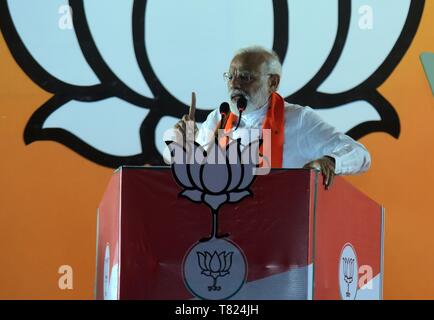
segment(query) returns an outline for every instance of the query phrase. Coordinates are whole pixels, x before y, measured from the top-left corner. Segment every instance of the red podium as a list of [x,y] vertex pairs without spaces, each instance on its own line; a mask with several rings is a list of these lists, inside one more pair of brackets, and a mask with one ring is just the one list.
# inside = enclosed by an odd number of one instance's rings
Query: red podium
[[322,176],[315,171],[302,169],[274,169],[267,175],[257,177],[251,187],[252,194],[239,202],[223,204],[218,214],[218,226],[220,234],[229,233],[226,237],[200,242],[202,238],[210,234],[211,216],[209,207],[178,196],[182,189],[176,182],[169,167],[121,167],[112,176],[98,209],[96,299],[238,299],[382,299],[384,209],[357,190],[342,177],[336,177],[331,189],[326,191],[322,183]]

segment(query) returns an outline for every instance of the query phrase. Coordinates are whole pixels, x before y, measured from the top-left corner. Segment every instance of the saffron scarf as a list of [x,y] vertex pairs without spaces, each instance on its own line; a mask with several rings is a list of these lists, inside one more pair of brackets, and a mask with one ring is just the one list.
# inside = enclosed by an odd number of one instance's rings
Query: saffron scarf
[[[282,168],[283,158],[284,130],[285,121],[284,118],[284,99],[277,93],[273,92],[270,97],[268,110],[262,126],[262,137],[264,137],[264,129],[270,129],[271,135],[271,168]],[[225,133],[229,132],[237,122],[239,118],[233,113],[231,111],[224,124],[224,129]],[[229,140],[227,136],[226,139],[219,141],[226,146]],[[264,155],[263,144],[261,144],[260,149],[260,155]],[[269,150],[265,150],[265,154],[269,154]]]

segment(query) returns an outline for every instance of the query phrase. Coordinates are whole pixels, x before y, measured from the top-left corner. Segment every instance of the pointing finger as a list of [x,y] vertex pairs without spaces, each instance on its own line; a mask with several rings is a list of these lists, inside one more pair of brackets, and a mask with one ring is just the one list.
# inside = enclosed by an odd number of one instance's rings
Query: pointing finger
[[189,114],[189,118],[190,120],[194,120],[195,118],[196,102],[196,96],[195,92],[192,92],[191,107],[190,105]]

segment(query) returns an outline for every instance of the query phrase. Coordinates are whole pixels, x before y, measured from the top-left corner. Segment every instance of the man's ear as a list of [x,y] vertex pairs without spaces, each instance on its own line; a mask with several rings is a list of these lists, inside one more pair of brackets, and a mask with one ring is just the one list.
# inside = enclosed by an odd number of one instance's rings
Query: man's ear
[[272,76],[271,74],[268,80],[269,86],[269,87],[272,92],[276,91],[279,85],[280,81],[280,76],[276,74],[272,74]]

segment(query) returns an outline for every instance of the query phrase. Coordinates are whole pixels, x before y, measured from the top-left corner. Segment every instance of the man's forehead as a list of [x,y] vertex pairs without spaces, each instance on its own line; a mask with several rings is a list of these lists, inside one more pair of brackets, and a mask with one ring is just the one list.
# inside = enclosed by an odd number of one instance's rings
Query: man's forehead
[[262,66],[266,59],[264,55],[260,53],[245,53],[237,55],[232,59],[230,66],[231,70],[232,69],[260,72]]

